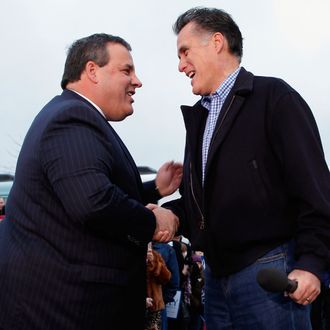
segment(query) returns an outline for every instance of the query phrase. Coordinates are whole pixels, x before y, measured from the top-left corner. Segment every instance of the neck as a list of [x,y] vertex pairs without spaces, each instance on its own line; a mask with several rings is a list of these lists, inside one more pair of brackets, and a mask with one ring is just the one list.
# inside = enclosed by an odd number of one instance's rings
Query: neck
[[229,75],[233,73],[239,66],[240,64],[236,57],[230,56],[232,57],[225,58],[220,61],[218,65],[217,71],[218,73],[219,71],[217,88],[227,79]]

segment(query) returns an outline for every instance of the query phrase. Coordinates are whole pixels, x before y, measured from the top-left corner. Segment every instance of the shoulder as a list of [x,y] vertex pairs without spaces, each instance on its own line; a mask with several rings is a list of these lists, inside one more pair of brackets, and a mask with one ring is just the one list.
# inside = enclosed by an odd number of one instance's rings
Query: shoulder
[[89,102],[73,92],[67,91],[63,91],[63,93],[55,97],[41,110],[36,119],[38,121],[48,122],[49,125],[56,124],[73,124],[79,127],[87,126],[90,127],[96,126],[99,127],[105,126],[104,127],[108,128],[109,124],[99,111]]
[[267,90],[270,92],[278,94],[292,93],[296,93],[295,89],[282,79],[277,77],[265,76],[254,76],[254,90],[258,91],[259,90]]

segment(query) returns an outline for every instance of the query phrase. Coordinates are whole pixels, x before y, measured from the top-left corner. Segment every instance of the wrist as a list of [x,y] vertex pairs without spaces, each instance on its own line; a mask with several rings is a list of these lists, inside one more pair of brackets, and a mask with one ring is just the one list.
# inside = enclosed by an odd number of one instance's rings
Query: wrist
[[161,192],[160,191],[159,187],[156,185],[155,188],[156,192],[161,196],[163,196]]
[[159,186],[155,180],[155,190],[157,194],[161,197],[164,197],[164,195],[161,188]]

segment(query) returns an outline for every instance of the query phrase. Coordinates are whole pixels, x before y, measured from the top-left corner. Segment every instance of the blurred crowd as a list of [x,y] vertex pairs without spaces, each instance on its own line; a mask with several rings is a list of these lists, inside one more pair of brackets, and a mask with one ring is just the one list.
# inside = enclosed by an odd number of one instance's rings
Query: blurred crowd
[[193,251],[189,242],[184,236],[178,236],[168,243],[151,242],[149,245],[147,257],[147,287],[146,310],[146,330],[200,330],[204,329],[203,307],[204,303],[204,294],[203,290],[204,282],[203,270],[204,266],[204,257],[202,251]]
[[[175,239],[168,243],[151,242],[148,247],[147,262],[147,287],[146,310],[146,323],[145,330],[206,330],[204,319],[204,276],[205,262],[203,252],[199,251],[193,251],[190,243],[188,239],[182,236],[177,236]],[[325,272],[322,284],[322,290],[320,295],[312,305],[311,320],[312,320],[313,330],[330,330],[330,272]]]

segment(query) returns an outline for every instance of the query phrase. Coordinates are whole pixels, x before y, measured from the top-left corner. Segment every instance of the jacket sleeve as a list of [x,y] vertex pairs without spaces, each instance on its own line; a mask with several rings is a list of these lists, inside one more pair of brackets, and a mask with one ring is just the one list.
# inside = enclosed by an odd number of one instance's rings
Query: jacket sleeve
[[297,204],[297,220],[295,234],[297,263],[296,268],[310,271],[320,278],[322,271],[330,260],[330,180],[329,171],[325,159],[317,126],[311,111],[306,103],[296,91],[289,91],[278,99],[273,109],[270,129],[274,150],[281,164],[286,185],[290,198]]
[[143,199],[145,204],[152,203],[157,204],[155,203],[159,202],[157,201],[163,197],[161,196],[156,188],[155,180],[151,180],[143,183]]

